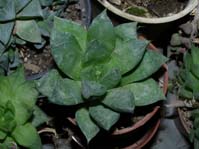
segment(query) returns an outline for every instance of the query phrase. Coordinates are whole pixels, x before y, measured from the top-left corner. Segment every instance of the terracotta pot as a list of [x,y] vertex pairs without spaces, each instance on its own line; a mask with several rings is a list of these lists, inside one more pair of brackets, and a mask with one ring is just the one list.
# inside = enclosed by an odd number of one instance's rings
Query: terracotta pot
[[191,129],[187,122],[185,117],[181,108],[177,108],[178,117],[175,122],[176,122],[177,127],[182,134],[186,137],[187,137],[188,139],[189,135]]
[[119,16],[129,20],[138,22],[142,23],[153,24],[165,23],[174,21],[179,19],[190,13],[197,5],[198,4],[198,0],[189,0],[189,1],[185,9],[176,14],[171,15],[171,16],[156,18],[149,18],[136,16],[125,12],[119,9],[112,4],[107,0],[96,0],[109,10]]
[[[150,113],[146,114],[143,118],[131,126],[118,130],[112,131],[114,132],[110,135],[114,138],[115,137],[121,137],[121,138],[126,135],[131,134],[135,135],[141,132],[136,130],[140,129],[152,121],[152,120],[155,116],[159,118],[154,119],[155,122],[153,122],[152,126],[151,126],[147,128],[147,132],[138,140],[135,142],[131,142],[134,144],[128,145],[123,149],[139,149],[146,145],[153,137],[157,131],[159,127],[160,123],[160,117],[158,116],[160,108],[159,106],[155,106]],[[164,93],[165,94],[166,94],[168,86],[168,76],[167,65],[165,64],[162,66],[165,70],[163,77],[163,85],[162,89]],[[159,52],[159,51],[151,42],[148,46],[149,49]],[[71,118],[68,118],[68,119],[73,125],[77,125],[75,119]],[[146,39],[142,36],[138,37],[141,39]],[[151,129],[148,129],[149,128]]]

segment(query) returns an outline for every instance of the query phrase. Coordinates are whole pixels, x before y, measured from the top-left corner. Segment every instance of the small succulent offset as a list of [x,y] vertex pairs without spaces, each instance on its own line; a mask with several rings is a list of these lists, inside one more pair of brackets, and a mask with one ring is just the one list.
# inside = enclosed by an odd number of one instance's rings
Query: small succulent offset
[[11,74],[10,76],[0,76],[0,133],[0,148],[3,149],[12,148],[16,148],[22,146],[31,149],[41,149],[41,141],[36,129],[34,128],[43,122],[47,119],[46,115],[35,105],[38,93],[35,87],[35,82],[30,82],[25,80],[23,71],[20,67],[16,72]]
[[[35,49],[41,49],[44,47],[48,40],[45,40],[50,36],[50,32],[53,25],[53,20],[54,16],[60,16],[69,3],[76,0],[0,0],[0,71],[9,71],[9,68],[15,68],[20,64],[19,57],[17,50],[18,46],[17,45],[23,46],[27,43],[31,44]],[[55,8],[56,6],[57,10],[52,10],[49,8]]]
[[156,82],[150,76],[160,68],[168,59],[161,54],[147,49],[146,48],[149,42],[145,40],[139,40],[137,37],[137,23],[127,23],[114,27],[104,11],[94,19],[90,27],[86,29],[74,22],[56,17],[54,19],[54,25],[51,36],[51,48],[52,54],[56,63],[59,68],[69,78],[63,78],[56,70],[52,70],[37,82],[37,88],[42,94],[48,97],[49,101],[56,104],[69,106],[74,105],[79,105],[80,108],[76,111],[75,116],[78,125],[85,136],[88,142],[100,131],[100,128],[104,129],[108,131],[119,119],[121,113],[133,113],[136,106],[143,106],[154,103],[165,98],[163,93]]
[[194,46],[189,50],[191,51],[187,51],[184,56],[184,64],[179,74],[178,80],[179,86],[179,92],[178,90],[179,95],[182,99],[191,101],[192,104],[190,105],[193,110],[191,116],[192,121],[193,119],[193,128],[190,133],[190,139],[194,144],[194,148],[197,149],[199,148],[199,108],[198,104],[199,98],[199,48]]

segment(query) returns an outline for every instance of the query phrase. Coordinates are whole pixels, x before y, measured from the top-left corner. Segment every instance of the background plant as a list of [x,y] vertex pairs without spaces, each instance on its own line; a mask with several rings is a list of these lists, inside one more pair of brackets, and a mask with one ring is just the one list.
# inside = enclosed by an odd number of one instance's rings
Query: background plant
[[54,69],[37,82],[38,90],[44,95],[48,97],[49,101],[61,105],[79,105],[80,108],[76,111],[75,116],[78,125],[83,133],[86,137],[88,142],[99,132],[100,128],[108,130],[118,121],[121,113],[133,113],[135,107],[148,105],[156,102],[160,100],[165,99],[164,95],[156,82],[150,76],[160,68],[163,63],[168,59],[156,51],[146,50],[146,48],[149,42],[145,40],[141,40],[137,39],[137,23],[125,23],[114,28],[105,11],[94,19],[91,25],[87,30],[80,25],[74,22],[56,17],[54,19],[54,26],[51,35],[51,51],[56,63],[62,72],[70,78],[64,78]]
[[189,108],[191,111],[191,116],[190,118],[193,122],[193,127],[190,133],[190,141],[194,143],[194,147],[195,149],[199,148],[199,125],[199,106],[198,102],[199,98],[198,99],[199,91],[199,58],[199,48],[194,46],[192,46],[192,48],[184,54],[183,65],[178,76],[178,93],[181,98],[182,99],[187,102],[187,100],[189,104]]
[[4,73],[4,71],[9,73],[9,70],[18,66],[20,63],[19,55],[17,51],[21,48],[20,47],[25,45],[33,47],[32,49],[42,49],[48,42],[51,30],[53,23],[53,16],[63,16],[63,13],[68,5],[73,2],[77,2],[77,0],[0,0],[0,58],[0,72]]
[[24,73],[22,67],[15,72],[8,76],[0,76],[0,133],[0,148],[4,149],[11,148],[16,148],[21,146],[32,149],[38,149],[42,147],[40,138],[35,128],[42,123],[47,120],[47,116],[35,105],[37,99],[38,93],[35,87],[35,82],[30,82],[25,80]]

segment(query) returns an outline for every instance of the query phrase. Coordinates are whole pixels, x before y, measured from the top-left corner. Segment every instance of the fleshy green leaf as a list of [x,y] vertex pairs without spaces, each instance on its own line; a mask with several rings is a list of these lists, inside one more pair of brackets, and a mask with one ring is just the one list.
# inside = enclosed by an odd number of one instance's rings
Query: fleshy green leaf
[[161,54],[157,52],[148,50],[145,54],[143,58],[143,59],[139,65],[136,70],[129,75],[125,76],[122,80],[122,84],[124,85],[129,83],[139,81],[145,79],[150,76],[158,70],[168,59]]
[[1,131],[0,132],[0,140],[4,140],[6,138],[7,134],[5,132]]
[[194,98],[193,97],[193,92],[192,92],[188,90],[184,87],[181,87],[179,90],[179,95],[180,97],[184,97],[190,99]]
[[71,21],[69,20],[63,19],[56,17],[54,19],[54,29],[60,32],[65,33],[69,33],[73,35],[75,37],[79,44],[82,50],[85,51],[86,46],[87,34],[86,30],[79,24]]
[[52,4],[53,0],[40,0],[41,5],[44,6],[50,6]]
[[24,124],[30,117],[32,113],[32,110],[35,104],[37,97],[38,94],[35,88],[35,84],[32,82],[26,81],[24,75],[24,73],[22,69],[18,69],[17,71],[9,76],[0,76],[0,99],[1,99],[0,103],[1,105],[5,105],[8,101],[11,101],[15,109],[15,119],[18,125],[19,124]]
[[199,48],[198,48],[194,46],[191,48],[191,56],[194,64],[199,65]]
[[33,20],[31,21],[17,21],[16,24],[16,34],[21,38],[24,40],[35,43],[41,43],[42,40],[41,37],[40,31],[38,27],[36,22]]
[[101,105],[97,105],[99,106],[94,106],[89,108],[89,112],[91,116],[96,122],[99,126],[108,131],[115,123],[119,120],[120,114],[113,111]]
[[199,73],[198,75],[199,71],[199,58],[198,60],[199,56],[199,48],[193,46],[191,50],[191,54],[190,54],[187,52],[185,53],[184,60],[185,67],[186,69],[191,71],[195,76],[199,78]]
[[5,45],[0,42],[0,54],[2,57],[2,54],[5,50],[6,49]]
[[66,33],[60,32],[54,29],[53,30],[51,36],[51,48],[52,54],[59,68],[66,74],[73,79],[78,79],[80,78],[81,66],[81,59],[82,53],[81,48],[76,39],[74,36],[68,33]]
[[8,101],[4,106],[0,108],[0,130],[5,132],[8,133],[12,132],[14,128],[16,125],[16,121],[14,120],[15,118],[15,108],[11,102],[12,101]]
[[34,109],[33,113],[33,117],[32,122],[31,122],[34,127],[37,127],[43,123],[48,121],[50,119],[48,117],[39,107],[35,106]]
[[186,74],[185,86],[190,89],[194,92],[198,92],[199,90],[199,81],[192,73],[187,71]]
[[16,148],[17,146],[16,142],[13,140],[13,138],[7,136],[3,143],[4,144],[0,144],[0,148],[3,149],[7,149]]
[[121,112],[128,112],[132,113],[134,111],[135,105],[134,97],[133,92],[128,89],[120,88],[115,88],[117,89],[113,89],[109,91],[105,98],[102,102],[107,106],[116,111]]
[[137,39],[137,22],[134,22],[130,23],[126,23],[119,25],[115,27],[115,31],[118,37],[119,36],[121,39],[126,40],[133,39]]
[[192,57],[190,53],[186,52],[184,55],[184,61],[183,59],[185,67],[187,70],[191,70],[191,69],[193,62]]
[[14,22],[10,22],[6,23],[1,23],[0,26],[0,36],[1,34],[0,38],[0,42],[1,42],[5,45],[8,43],[11,37],[12,31],[14,26]]
[[31,0],[15,0],[15,8],[17,13],[20,11],[29,4],[30,1],[33,1]]
[[109,89],[110,89],[114,87],[119,84],[119,83],[121,79],[121,74],[120,70],[116,69],[110,69],[101,77],[99,82],[105,86]]
[[81,83],[79,81],[75,81],[68,79],[62,79],[58,84],[54,90],[52,96],[48,99],[52,102],[61,105],[75,105],[83,102],[83,100],[81,96]]
[[14,131],[13,130],[12,136],[16,141],[19,144],[24,147],[26,147],[30,149],[41,149],[42,147],[41,141],[39,136],[35,128],[29,123],[26,123],[28,124],[18,126]]
[[55,14],[49,14],[49,16],[45,19],[37,22],[38,25],[40,29],[40,31],[43,36],[50,37],[51,31],[53,27],[54,15]]
[[[199,137],[198,136],[198,139],[194,139],[194,149],[198,149],[199,147],[199,139],[198,141]],[[198,132],[199,134],[199,129],[197,130]]]
[[0,57],[0,67],[7,71],[9,66],[9,61],[8,52],[4,52]]
[[192,64],[191,68],[191,72],[198,78],[199,78],[199,65],[193,64]]
[[148,79],[148,80],[138,83],[134,83],[127,85],[122,88],[127,89],[128,89],[132,91],[134,96],[135,101],[135,105],[138,106],[143,106],[147,105],[152,104],[158,101],[166,99],[163,93],[163,92],[158,85],[153,79]]
[[37,88],[42,95],[44,95],[48,97],[51,97],[55,89],[58,86],[61,79],[61,76],[59,76],[59,73],[55,70],[54,69],[52,70],[45,75],[40,79],[36,81]]
[[101,63],[108,60],[110,53],[105,46],[96,40],[91,41],[89,44],[88,42],[88,46],[84,54],[83,58],[83,62],[89,64],[96,64],[101,62]]
[[111,21],[108,17],[106,11],[104,11],[94,19],[90,27],[89,26],[88,35],[88,42],[92,41],[93,40],[97,40],[101,42],[109,51],[113,51],[115,46],[115,42],[116,38],[113,26]]
[[92,141],[90,140],[92,139],[96,136],[100,129],[99,128],[93,121],[90,117],[88,110],[87,110],[83,108],[81,109],[79,109],[76,113],[75,117],[78,125],[85,136],[88,142]]
[[15,19],[15,1],[13,0],[1,0],[0,5],[0,22],[7,22],[7,21]]
[[43,15],[41,7],[39,0],[31,0],[31,2],[21,11],[17,14],[17,18],[20,19],[28,19],[40,17],[43,17]]
[[83,68],[83,69],[81,73],[81,80],[97,81],[99,81],[103,75],[107,72],[107,67],[103,64],[97,64],[95,65],[91,65],[87,67]]
[[117,40],[116,44],[116,48],[113,53],[112,53],[110,62],[108,63],[113,67],[119,67],[121,71],[122,74],[124,74],[132,69],[139,63],[143,56],[147,45],[148,45],[148,42],[143,40],[129,40],[127,41]]
[[84,98],[88,99],[93,96],[101,96],[105,94],[106,92],[106,87],[94,81],[90,81],[84,80],[86,81],[82,81],[82,94],[84,97]]
[[38,90],[44,95],[48,97],[49,101],[50,101],[57,104],[64,105],[72,105],[77,104],[83,102],[83,100],[81,96],[81,83],[77,81],[75,81],[68,79],[63,79],[61,78],[56,70],[53,70],[51,71],[39,80],[36,82]]

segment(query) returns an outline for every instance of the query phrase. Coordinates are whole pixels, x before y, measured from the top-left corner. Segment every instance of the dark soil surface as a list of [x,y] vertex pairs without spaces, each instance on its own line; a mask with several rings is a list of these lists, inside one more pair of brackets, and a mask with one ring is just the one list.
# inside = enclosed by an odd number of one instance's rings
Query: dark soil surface
[[51,55],[49,46],[46,46],[44,49],[40,50],[34,49],[30,47],[25,47],[21,48],[20,53],[21,57],[23,60],[25,71],[26,76],[30,76],[36,74],[40,74],[47,71],[47,70],[53,66],[53,59]]
[[[40,76],[46,72],[50,67],[51,69],[54,63],[53,60],[53,58],[50,51],[50,47],[47,40],[47,43],[45,47],[44,48],[39,50],[35,49],[33,45],[27,45],[19,48],[20,50],[20,57],[21,57],[24,64],[26,77],[27,75],[31,80],[31,76],[33,77],[32,79],[34,79]],[[80,3],[74,3],[76,4],[69,5],[64,12],[65,13],[60,14],[60,17],[63,18],[69,19],[79,23],[81,23],[81,10]]]
[[172,15],[177,13],[184,9],[186,7],[188,0],[116,0],[121,3],[119,4],[118,2],[117,4],[113,1],[115,0],[109,0],[110,2],[114,4],[119,8],[131,14],[148,17],[164,17]]

